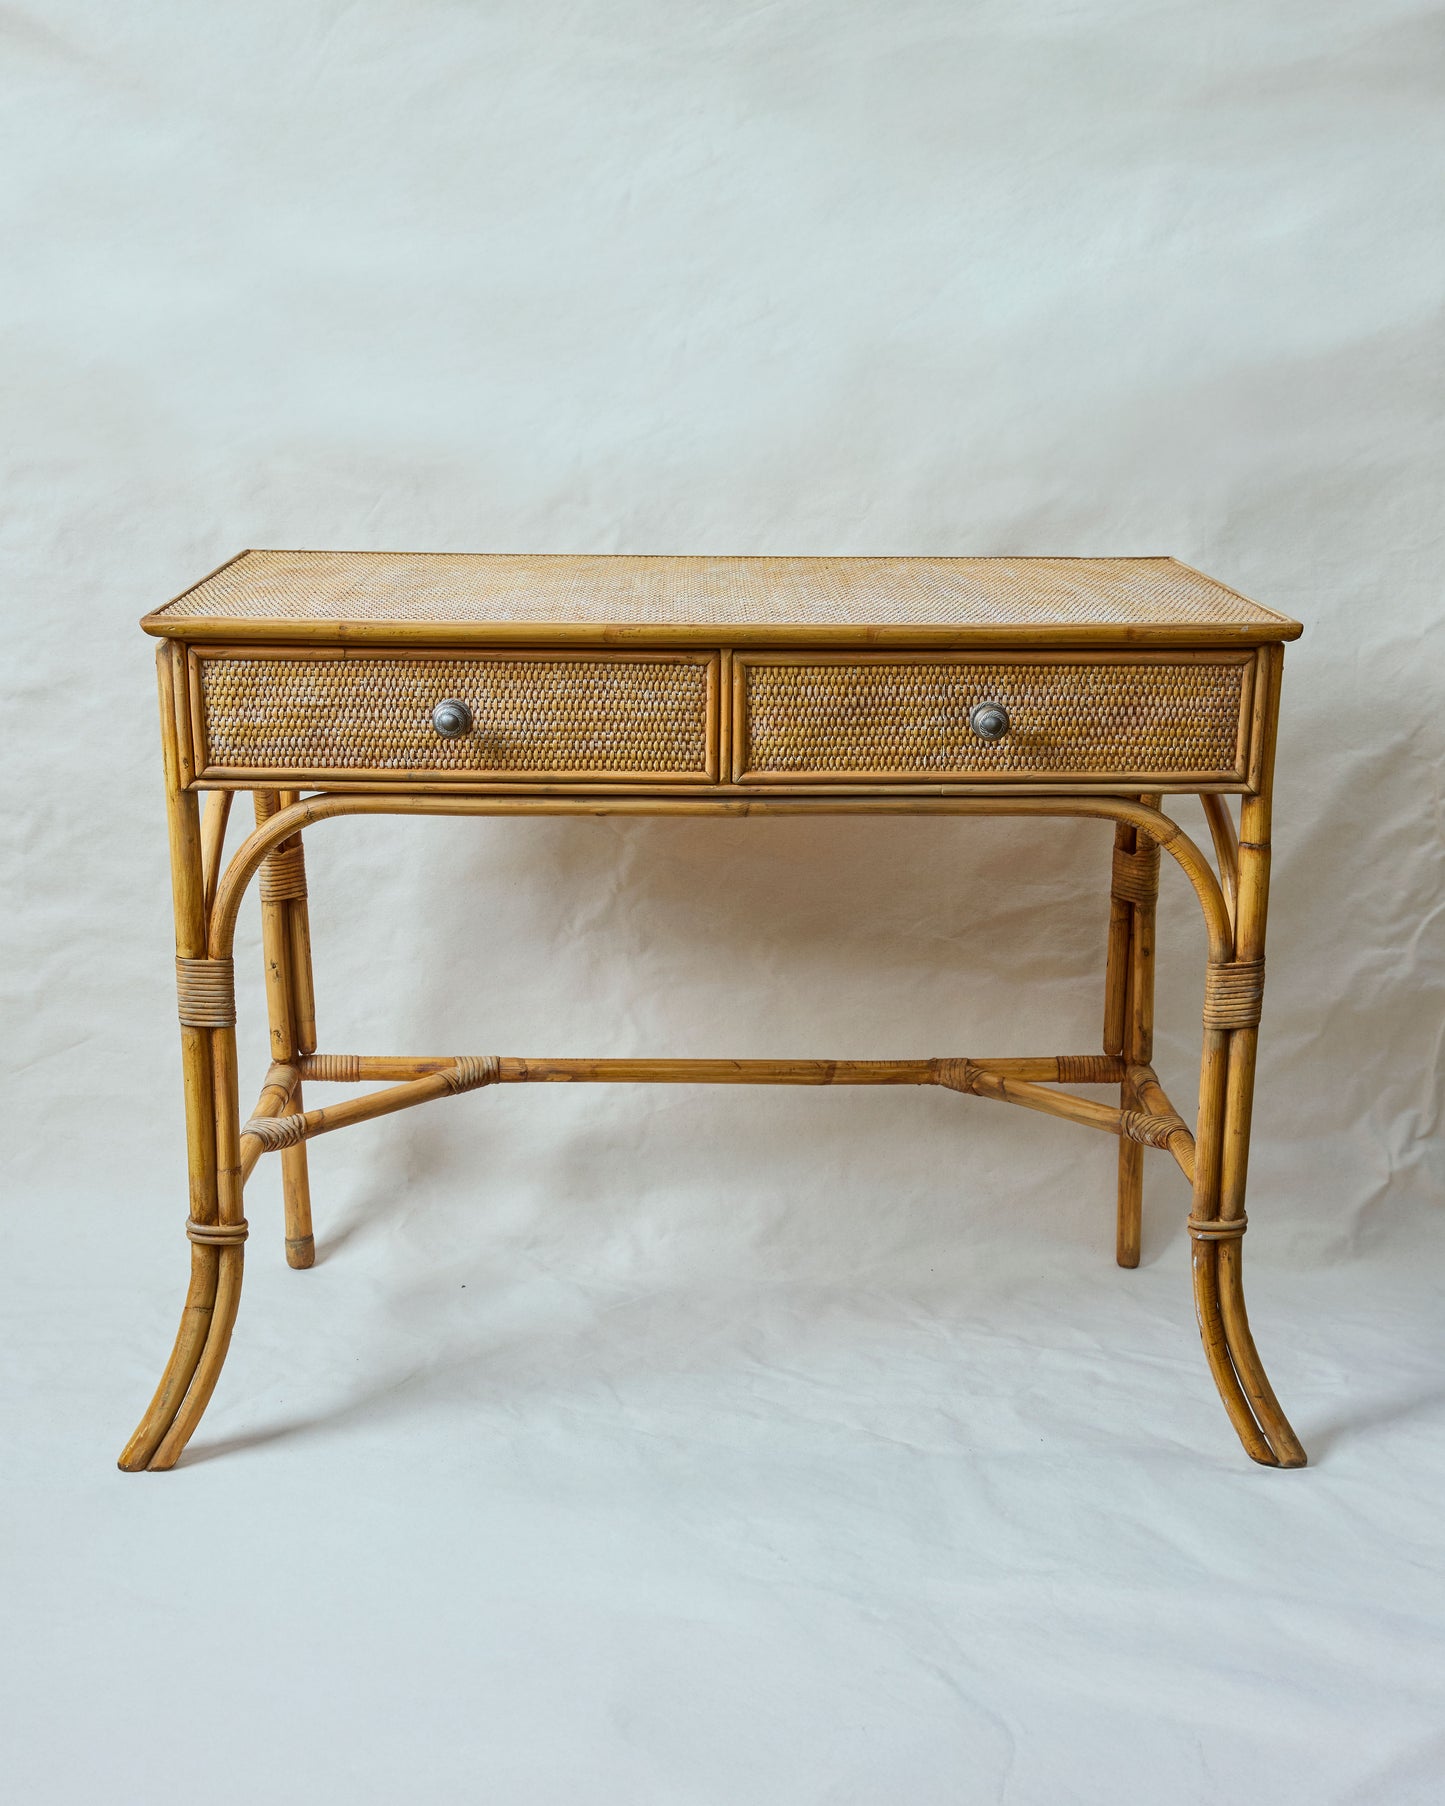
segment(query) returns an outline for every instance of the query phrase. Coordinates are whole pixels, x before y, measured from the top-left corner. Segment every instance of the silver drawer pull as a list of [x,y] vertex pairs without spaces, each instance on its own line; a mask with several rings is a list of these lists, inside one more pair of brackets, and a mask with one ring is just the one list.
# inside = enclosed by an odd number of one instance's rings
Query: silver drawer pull
[[1009,714],[1002,704],[987,702],[974,705],[969,714],[969,726],[978,737],[990,741],[997,741],[1007,734],[1011,725]]
[[432,725],[439,736],[446,739],[458,739],[466,736],[472,731],[474,723],[472,712],[466,703],[457,699],[446,699],[436,704],[431,715]]

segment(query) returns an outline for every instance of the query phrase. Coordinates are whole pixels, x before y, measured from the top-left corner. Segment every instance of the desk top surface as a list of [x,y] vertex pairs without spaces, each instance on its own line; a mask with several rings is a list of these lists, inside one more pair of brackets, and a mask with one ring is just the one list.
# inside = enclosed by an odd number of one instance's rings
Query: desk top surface
[[407,553],[252,550],[241,554],[142,622],[148,632],[187,639],[378,640],[736,640],[997,643],[1003,640],[1063,644],[1195,641],[1249,644],[1297,638],[1300,625],[1169,557],[820,557]]

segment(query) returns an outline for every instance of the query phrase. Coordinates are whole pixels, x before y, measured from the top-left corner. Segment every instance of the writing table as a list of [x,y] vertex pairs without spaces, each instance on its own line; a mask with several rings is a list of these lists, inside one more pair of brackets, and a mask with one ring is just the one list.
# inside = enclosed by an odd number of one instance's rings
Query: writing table
[[[263,1151],[280,1152],[288,1263],[305,1269],[314,1258],[305,1143],[316,1135],[429,1100],[500,1083],[572,1081],[930,1085],[1049,1113],[1118,1137],[1117,1263],[1138,1264],[1144,1150],[1166,1150],[1190,1179],[1193,1292],[1209,1370],[1246,1452],[1263,1465],[1299,1467],[1306,1457],[1274,1395],[1251,1337],[1242,1290],[1241,1249],[1269,876],[1271,789],[1283,646],[1301,627],[1171,558],[841,558],[553,556],[247,551],[143,621],[158,647],[188,1151],[191,1279],[177,1340],[152,1403],[120,1459],[125,1470],[173,1467],[213,1394],[236,1318],[247,1232],[242,1190]],[[1101,1051],[1028,1057],[947,1056],[886,1061],[371,1056],[318,1051],[302,831],[338,815],[601,815],[919,814],[1098,817],[1114,829]],[[1185,873],[1202,913],[1207,951],[1199,1104],[1191,1131],[1151,1067],[1156,897],[1161,848]],[[272,1065],[249,1118],[239,1110],[232,947],[243,895],[258,874]],[[1194,793],[1205,807],[1215,865],[1161,808],[1166,795]],[[223,865],[228,811],[236,791],[251,792],[257,826]],[[327,1082],[378,1083],[368,1095],[308,1109],[303,1087]],[[1111,1087],[1118,1105],[1074,1093],[1075,1085]]]

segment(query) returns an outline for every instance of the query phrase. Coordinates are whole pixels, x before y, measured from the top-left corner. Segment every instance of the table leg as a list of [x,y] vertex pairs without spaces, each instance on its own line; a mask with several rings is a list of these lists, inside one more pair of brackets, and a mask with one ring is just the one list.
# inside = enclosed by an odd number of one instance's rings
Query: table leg
[[162,646],[158,660],[177,955],[177,976],[187,1137],[190,1212],[186,1227],[191,1244],[191,1276],[176,1341],[152,1401],[118,1461],[125,1471],[172,1466],[208,1402],[225,1357],[239,1299],[246,1232],[241,1199],[233,992],[230,960],[209,960],[199,811],[195,794],[181,789],[176,741],[176,693],[171,648]]
[[[1104,1040],[1105,1053],[1124,1056],[1127,1068],[1151,1063],[1154,998],[1154,955],[1159,856],[1158,845],[1126,823],[1116,827],[1111,893]],[[1141,1241],[1144,1146],[1122,1136],[1119,1143],[1116,1224],[1116,1261],[1122,1268],[1138,1267]],[[1141,1106],[1133,1081],[1127,1075],[1121,1086],[1121,1109],[1136,1110]],[[1158,807],[1158,797],[1142,797],[1147,806]]]
[[[1245,1195],[1257,1043],[1263,989],[1272,812],[1273,728],[1277,708],[1265,711],[1271,725],[1256,793],[1242,798],[1237,860],[1234,961],[1211,967],[1207,978],[1194,1192],[1189,1223],[1196,1309],[1207,1357],[1223,1402],[1249,1454],[1263,1463],[1288,1468],[1304,1467],[1307,1455],[1281,1409],[1258,1354],[1249,1325],[1242,1287],[1242,1238],[1246,1226]],[[1278,689],[1281,659],[1275,648],[1263,679]]]
[[[317,1049],[306,878],[300,833],[281,843],[267,858],[260,873],[262,932],[272,1062],[289,1064]],[[312,1267],[315,1257],[306,1145],[302,1142],[280,1151],[287,1263],[294,1269]],[[257,791],[253,799],[258,826],[298,799],[292,792]],[[288,1113],[301,1113],[304,1108],[301,1085],[296,1085]]]
[[1190,1217],[1196,1307],[1207,1356],[1222,1397],[1249,1454],[1268,1464],[1291,1468],[1306,1465],[1307,1456],[1281,1408],[1261,1362],[1248,1321],[1242,1285],[1242,1237],[1246,1226],[1245,1193],[1263,965],[1269,870],[1269,804],[1267,796],[1244,799],[1241,812],[1236,962],[1216,972],[1235,974],[1232,983],[1216,978],[1207,997],[1195,1192]]

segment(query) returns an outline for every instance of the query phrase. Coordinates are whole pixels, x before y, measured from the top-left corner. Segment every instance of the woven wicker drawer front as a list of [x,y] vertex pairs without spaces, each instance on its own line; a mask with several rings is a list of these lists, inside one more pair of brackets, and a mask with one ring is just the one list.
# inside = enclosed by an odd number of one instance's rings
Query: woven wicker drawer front
[[[624,654],[457,657],[416,655],[336,657],[274,654],[202,656],[197,661],[197,739],[202,774],[427,774],[437,777],[606,779],[611,776],[703,780],[715,777],[716,657]],[[443,699],[460,699],[471,711],[475,728],[461,738],[443,739],[432,725],[432,710]]]
[[[1057,777],[1075,780],[1160,777],[1239,781],[1244,777],[1253,657],[1226,653],[1215,656],[1067,655],[963,660],[944,657],[739,657],[736,667],[736,776],[751,782],[858,779]],[[1008,711],[1010,730],[996,742],[982,739],[969,728],[970,710],[982,703],[999,703]]]

